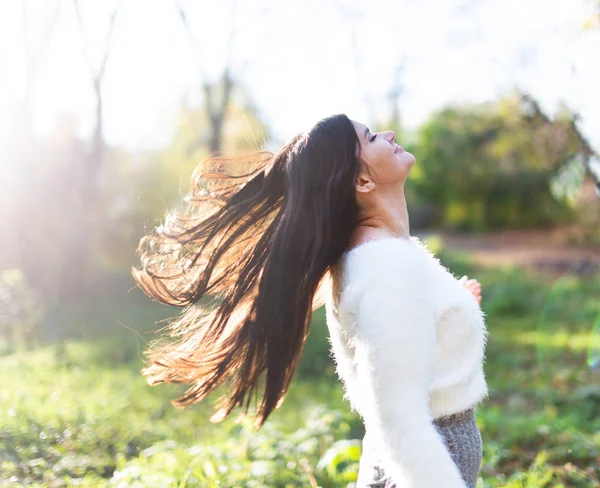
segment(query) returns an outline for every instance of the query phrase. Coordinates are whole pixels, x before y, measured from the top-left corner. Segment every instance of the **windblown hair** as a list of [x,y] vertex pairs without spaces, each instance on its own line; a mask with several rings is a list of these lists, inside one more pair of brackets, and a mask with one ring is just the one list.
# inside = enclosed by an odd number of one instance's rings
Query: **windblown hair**
[[[360,171],[360,143],[352,123],[346,115],[340,114],[320,120],[309,132],[296,136],[275,154],[261,150],[244,156],[207,158],[194,170],[185,210],[168,214],[163,224],[141,240],[137,251],[141,259],[141,269],[132,268],[133,277],[144,292],[159,302],[184,308],[181,315],[165,328],[174,341],[155,340],[146,351],[151,363],[141,370],[151,385],[164,382],[192,384],[182,397],[172,402],[182,408],[203,399],[225,381],[232,390],[220,400],[210,422],[223,421],[236,406],[245,406],[245,413],[258,389],[262,373],[266,371],[263,397],[258,405],[254,426],[260,429],[272,411],[283,403],[310,329],[312,311],[324,303],[320,293],[329,278],[329,271],[348,246],[358,215],[354,183]],[[217,305],[209,308],[204,297]]]

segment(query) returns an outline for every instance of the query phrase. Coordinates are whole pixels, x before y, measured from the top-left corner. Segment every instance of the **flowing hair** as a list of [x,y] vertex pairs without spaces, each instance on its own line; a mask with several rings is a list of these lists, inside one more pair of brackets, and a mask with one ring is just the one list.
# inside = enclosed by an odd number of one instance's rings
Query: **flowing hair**
[[210,422],[221,422],[237,406],[248,408],[257,391],[262,372],[266,372],[263,395],[257,409],[254,425],[259,430],[272,412],[283,403],[310,329],[312,312],[323,303],[322,289],[329,281],[329,272],[348,246],[358,215],[354,184],[360,170],[360,143],[353,125],[347,115],[339,114],[321,120],[306,133],[296,136],[276,153],[257,151],[246,156],[206,158],[194,171],[185,211],[168,213],[163,224],[141,239],[137,250],[141,260],[140,270],[133,267],[131,272],[139,287],[148,295],[161,303],[185,308],[180,316],[165,328],[173,341],[155,340],[145,352],[151,361],[141,371],[151,386],[160,383],[192,383],[184,395],[171,403],[181,408],[202,400],[213,390],[227,381],[230,391],[220,400]]

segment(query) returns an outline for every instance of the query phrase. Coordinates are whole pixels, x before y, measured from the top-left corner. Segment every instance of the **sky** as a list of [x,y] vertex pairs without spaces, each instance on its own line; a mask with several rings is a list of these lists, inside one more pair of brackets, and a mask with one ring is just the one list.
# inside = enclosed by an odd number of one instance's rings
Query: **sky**
[[[402,123],[409,129],[417,128],[432,112],[450,103],[479,102],[496,99],[515,85],[530,91],[552,115],[561,101],[582,115],[581,129],[600,152],[600,27],[582,33],[582,26],[597,4],[592,0],[433,0],[409,1],[293,0],[183,1],[195,31],[193,41],[185,34],[173,0],[123,0],[117,17],[104,83],[105,136],[108,142],[134,149],[151,149],[167,144],[175,129],[179,100],[185,95],[194,103],[201,103],[199,85],[204,78],[215,79],[225,67],[229,34],[234,30],[231,61],[233,74],[243,82],[277,141],[283,142],[327,115],[343,112],[357,120],[371,125],[388,111],[390,90],[400,82],[401,92],[399,101]],[[0,1],[0,146],[6,143],[13,105],[23,91],[25,76],[21,3],[28,4],[32,48],[37,46],[44,18],[48,18],[52,5],[60,4],[61,11],[34,86],[34,131],[41,136],[53,132],[60,110],[70,110],[79,118],[79,133],[83,138],[91,135],[95,104],[89,68],[98,68],[114,0],[80,0],[86,32],[79,30],[72,0]],[[88,47],[89,59],[84,58],[84,45]]]

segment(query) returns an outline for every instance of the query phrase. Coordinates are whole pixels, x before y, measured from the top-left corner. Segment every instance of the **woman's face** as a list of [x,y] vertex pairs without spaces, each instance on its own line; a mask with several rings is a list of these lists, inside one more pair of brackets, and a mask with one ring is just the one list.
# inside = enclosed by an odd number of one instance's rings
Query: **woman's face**
[[361,172],[361,180],[365,178],[377,185],[383,186],[390,185],[395,187],[400,185],[403,186],[411,169],[415,162],[415,157],[410,153],[403,150],[403,148],[394,142],[395,137],[395,133],[391,131],[372,133],[367,126],[356,121],[352,121],[360,141],[361,149],[360,159],[372,169],[370,177],[367,172]]

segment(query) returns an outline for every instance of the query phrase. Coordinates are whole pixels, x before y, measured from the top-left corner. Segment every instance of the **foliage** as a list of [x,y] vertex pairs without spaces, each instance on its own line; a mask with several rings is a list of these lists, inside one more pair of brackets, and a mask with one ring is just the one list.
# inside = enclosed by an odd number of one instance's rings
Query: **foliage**
[[[318,310],[300,368],[285,401],[259,432],[253,432],[251,417],[229,418],[217,425],[210,424],[211,402],[178,410],[168,403],[181,392],[184,385],[149,388],[140,374],[142,339],[131,332],[149,326],[148,317],[167,316],[165,309],[141,307],[138,298],[127,303],[97,304],[95,321],[107,321],[106,337],[87,335],[84,340],[10,355],[0,359],[0,424],[0,477],[6,486],[171,486],[350,487],[356,478],[364,429],[361,420],[342,399],[343,391],[328,356],[322,311]],[[483,286],[483,305],[490,331],[485,369],[492,396],[477,409],[477,419],[485,445],[479,487],[597,487],[600,477],[597,460],[600,455],[600,379],[592,358],[597,356],[592,333],[600,312],[597,297],[600,291],[600,278],[532,276],[514,269],[475,269],[464,256],[446,253],[442,242],[433,238],[427,242],[456,275],[476,276]],[[115,316],[128,327],[119,334]]]
[[[141,154],[130,153],[121,148],[115,148],[107,169],[107,179],[110,183],[104,196],[106,206],[109,210],[109,222],[98,243],[98,253],[108,265],[128,266],[133,264],[133,253],[140,238],[161,222],[168,211],[183,204],[184,197],[190,187],[193,169],[209,154],[207,148],[210,132],[205,107],[182,104],[177,125],[171,140],[165,148]],[[228,108],[223,136],[223,152],[230,154],[261,149],[268,136],[267,129],[254,107],[246,102],[237,90],[235,99]]]
[[407,149],[416,155],[418,160],[412,172],[413,178],[406,184],[418,201],[436,204],[437,212],[429,221],[430,225],[461,230],[476,231],[507,227],[533,227],[564,222],[573,215],[568,202],[554,197],[551,187],[557,174],[581,149],[580,144],[573,134],[569,124],[570,116],[565,110],[552,122],[530,111],[526,104],[516,92],[497,101],[477,105],[449,106],[432,115],[420,129],[418,141]]
[[[111,368],[95,364],[95,345],[84,343],[69,343],[59,356],[51,346],[18,356],[6,357],[2,363],[2,370],[10,369],[15,382],[2,386],[2,415],[3,431],[0,440],[0,460],[5,481],[18,480],[22,483],[42,482],[60,486],[71,478],[112,479],[111,484],[118,486],[135,486],[136,479],[143,486],[167,486],[165,480],[181,481],[186,477],[190,486],[219,478],[223,486],[306,486],[310,475],[319,478],[322,486],[335,486],[336,477],[345,477],[328,462],[321,462],[321,467],[316,468],[322,455],[337,441],[347,436],[360,437],[363,432],[361,423],[340,404],[340,385],[296,382],[286,403],[293,407],[278,410],[267,425],[256,434],[252,429],[250,416],[239,419],[231,418],[215,427],[208,422],[208,405],[178,411],[166,401],[176,393],[151,389],[131,364]],[[340,463],[340,454],[330,462]],[[350,455],[356,460],[356,451],[351,449]],[[313,466],[306,472],[301,465]]]
[[[94,299],[97,289],[93,283],[116,268],[125,271],[136,262],[135,251],[141,237],[150,231],[164,217],[165,211],[179,205],[191,182],[192,169],[207,155],[206,142],[210,128],[204,106],[191,106],[182,101],[179,120],[171,139],[164,148],[142,151],[133,151],[117,146],[107,146],[97,181],[88,181],[82,169],[91,149],[86,141],[79,138],[77,123],[71,114],[62,114],[49,137],[35,142],[28,166],[8,172],[6,184],[14,194],[10,205],[0,210],[7,232],[0,255],[0,269],[21,269],[28,285],[38,294],[48,312],[42,325],[43,339],[70,337],[52,312],[66,300]],[[266,126],[239,85],[227,111],[223,131],[223,150],[229,153],[260,149],[268,135]],[[85,202],[86,195],[80,191],[84,183],[99,191],[91,206]],[[75,247],[86,265],[81,269],[71,267]],[[77,223],[86,221],[85,232]],[[81,242],[81,248],[72,245]]]
[[17,269],[0,270],[0,341],[5,349],[10,350],[14,347],[24,345],[31,348],[39,333],[43,310],[41,301],[34,291],[28,284],[21,270]]

